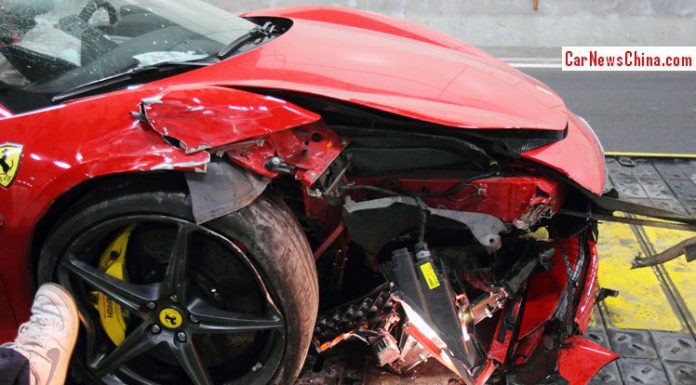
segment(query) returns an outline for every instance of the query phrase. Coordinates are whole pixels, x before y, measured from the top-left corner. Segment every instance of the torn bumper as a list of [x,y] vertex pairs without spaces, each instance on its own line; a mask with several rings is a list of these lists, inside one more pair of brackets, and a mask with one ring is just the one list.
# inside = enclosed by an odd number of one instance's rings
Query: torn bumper
[[564,347],[560,350],[558,359],[559,373],[563,378],[567,380],[569,385],[586,385],[598,371],[604,366],[618,358],[619,356],[613,352],[581,336],[575,336],[568,339],[564,342]]

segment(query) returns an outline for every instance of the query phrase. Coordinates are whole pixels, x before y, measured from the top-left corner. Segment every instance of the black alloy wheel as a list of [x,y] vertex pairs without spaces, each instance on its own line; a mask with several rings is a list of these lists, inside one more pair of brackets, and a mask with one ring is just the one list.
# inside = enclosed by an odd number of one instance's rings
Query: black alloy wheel
[[[123,210],[131,199],[115,204],[117,216],[109,209],[105,215],[89,215],[91,210],[99,210],[99,204],[81,210],[57,230],[48,242],[48,246],[60,245],[62,252],[56,255],[43,255],[42,260],[53,266],[59,282],[74,295],[84,321],[84,326],[76,352],[88,382],[99,384],[199,385],[231,384],[260,385],[283,383],[297,374],[307,350],[309,340],[298,333],[310,335],[315,317],[301,317],[293,307],[301,305],[316,309],[317,303],[291,303],[303,299],[288,294],[305,294],[314,290],[313,286],[297,287],[297,281],[282,282],[287,272],[273,270],[271,262],[282,269],[289,250],[305,255],[297,258],[312,258],[305,239],[291,242],[282,254],[265,258],[255,258],[254,251],[270,255],[274,247],[261,244],[264,239],[273,240],[272,234],[258,232],[249,223],[259,224],[259,214],[279,207],[263,196],[259,205],[268,207],[251,207],[211,224],[198,225],[177,210],[182,203],[181,194],[175,194],[174,210],[157,208],[157,212],[143,213],[137,206],[132,210]],[[108,245],[127,228],[133,228],[125,252],[125,279],[118,279],[99,269],[99,259]],[[125,320],[125,340],[113,341],[106,332],[95,305],[96,293],[102,293],[119,305]],[[276,237],[287,237],[287,224],[276,217],[268,230],[281,231]],[[306,347],[300,352],[289,351],[297,342]],[[144,208],[152,198],[139,196]],[[284,210],[280,219],[290,219],[287,208],[280,208]],[[298,318],[303,320],[301,324],[303,330],[297,330]],[[316,270],[308,281],[316,280]]]

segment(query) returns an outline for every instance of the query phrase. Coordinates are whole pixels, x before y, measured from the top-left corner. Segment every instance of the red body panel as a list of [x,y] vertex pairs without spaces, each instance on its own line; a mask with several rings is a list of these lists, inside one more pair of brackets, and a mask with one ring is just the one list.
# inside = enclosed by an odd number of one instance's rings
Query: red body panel
[[593,240],[589,240],[589,266],[586,274],[585,281],[576,314],[575,320],[581,333],[585,333],[591,317],[592,315],[592,309],[595,303],[598,273],[598,256],[596,242]]
[[[491,345],[488,352],[489,357],[502,366],[507,361],[509,349],[514,340],[513,339],[515,333],[513,328],[508,328],[504,335],[505,337],[502,342],[498,338],[505,323],[505,317],[501,316],[496,327],[495,332],[491,341]],[[514,301],[507,304],[503,314],[510,314],[510,318],[515,320],[519,319],[522,302],[522,297],[520,296]]]
[[535,351],[539,346],[541,342],[545,332],[545,328],[537,328],[536,330],[522,339],[518,341],[518,344],[515,350],[514,363],[517,365],[522,365],[526,363],[532,356]]
[[535,273],[529,280],[526,299],[525,309],[520,327],[519,334],[520,339],[526,337],[545,324],[552,316],[558,307],[560,299],[567,285],[568,277],[564,254],[568,257],[571,266],[575,266],[578,259],[579,250],[577,236],[560,240],[554,245],[556,252],[552,259],[552,269]]
[[539,163],[561,172],[584,188],[597,195],[601,195],[604,187],[606,172],[603,149],[596,135],[583,119],[571,113],[568,128],[568,133],[566,138],[558,142],[524,153],[522,157]]
[[565,347],[561,349],[559,356],[559,372],[561,376],[567,380],[569,385],[586,385],[600,369],[612,361],[620,357],[613,352],[581,336],[574,336],[564,341]]
[[401,19],[391,17],[368,11],[356,9],[350,9],[328,6],[296,6],[290,7],[257,10],[243,14],[243,16],[274,16],[288,18],[295,20],[299,19],[324,22],[339,25],[364,29],[392,35],[403,38],[407,38],[456,50],[482,58],[504,67],[509,68],[506,64],[488,53],[465,43],[449,35],[416,23]]
[[153,128],[162,135],[179,141],[179,146],[189,154],[208,149],[214,149],[228,144],[269,135],[276,132],[299,126],[303,126],[318,121],[320,116],[278,99],[229,88],[185,86],[165,90],[162,94],[143,103],[147,119]]
[[[554,266],[551,270],[535,274],[530,280],[528,285],[527,304],[519,334],[519,343],[516,353],[515,362],[520,365],[527,361],[540,342],[544,331],[543,325],[550,319],[557,307],[562,291],[567,285],[567,276],[565,264],[561,253],[556,253],[553,260]],[[588,239],[589,253],[587,261],[588,266],[582,285],[582,291],[579,296],[580,302],[575,313],[575,322],[580,333],[585,334],[592,313],[592,309],[595,303],[595,291],[597,286],[598,264],[598,258],[596,242]],[[578,250],[576,237],[565,240],[561,244],[572,266],[577,263]]]
[[278,157],[292,166],[295,177],[302,182],[305,187],[311,186],[340,154],[349,142],[347,138],[340,138],[328,127],[319,122],[311,125],[269,134],[262,144],[249,147],[245,146],[229,150],[226,155],[234,162],[261,175],[276,177],[277,173],[270,171],[266,168],[266,162],[273,157]]

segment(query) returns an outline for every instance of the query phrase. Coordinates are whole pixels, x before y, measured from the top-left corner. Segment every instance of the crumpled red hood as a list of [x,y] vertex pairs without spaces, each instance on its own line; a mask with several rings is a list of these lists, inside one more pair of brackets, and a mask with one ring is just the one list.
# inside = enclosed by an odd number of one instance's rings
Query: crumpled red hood
[[496,129],[511,128],[553,130],[563,130],[567,125],[568,111],[561,99],[543,84],[471,47],[457,49],[391,33],[314,20],[293,19],[294,24],[288,32],[263,46],[205,69],[192,72],[184,76],[195,82],[280,89],[315,94],[356,103],[388,112],[447,126],[477,129]]
[[559,131],[567,129],[565,139],[521,155],[525,158],[555,169],[595,194],[602,194],[604,182],[604,161],[601,146],[589,127],[569,111],[559,96],[542,83],[505,64],[486,53],[446,35],[416,24],[368,12],[331,7],[305,6],[256,11],[243,15],[253,17],[282,17],[291,19],[294,25],[283,35],[257,48],[212,66],[153,83],[161,85],[190,83],[219,86],[239,86],[285,90],[318,95],[359,104],[380,110],[440,125],[470,129],[529,129]]

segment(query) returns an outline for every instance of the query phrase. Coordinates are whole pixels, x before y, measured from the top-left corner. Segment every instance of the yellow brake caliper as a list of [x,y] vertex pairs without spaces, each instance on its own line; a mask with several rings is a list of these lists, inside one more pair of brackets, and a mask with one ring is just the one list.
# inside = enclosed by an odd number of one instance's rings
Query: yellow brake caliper
[[[102,292],[93,292],[96,297],[96,307],[99,313],[101,323],[103,329],[112,342],[117,346],[121,344],[125,338],[127,313],[119,304]],[[126,251],[129,239],[135,225],[131,225],[116,237],[103,253],[99,262],[98,269],[108,275],[121,280],[126,280],[125,273],[125,261]]]

